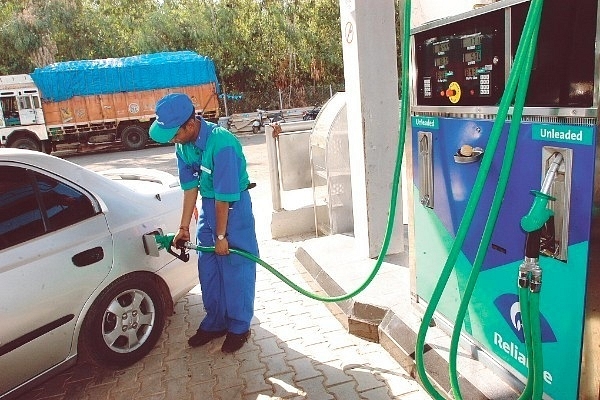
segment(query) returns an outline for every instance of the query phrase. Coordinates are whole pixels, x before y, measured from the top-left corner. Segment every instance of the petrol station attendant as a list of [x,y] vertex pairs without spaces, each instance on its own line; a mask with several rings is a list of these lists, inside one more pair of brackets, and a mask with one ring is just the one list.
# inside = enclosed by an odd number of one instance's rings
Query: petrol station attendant
[[258,257],[259,253],[255,230],[255,223],[249,191],[250,183],[246,167],[246,161],[240,141],[229,131],[196,115],[193,103],[185,93],[170,93],[156,103],[156,119],[150,127],[150,137],[158,143],[174,143],[180,181],[184,196],[180,228],[174,238],[175,243],[180,240],[190,241],[189,227],[199,192],[202,199],[197,232],[197,239],[200,246],[215,246],[215,252],[199,252],[198,267],[203,302],[206,314],[197,331],[188,341],[191,347],[201,346],[217,338],[227,335],[221,349],[227,353],[234,352],[242,347],[250,335],[250,323],[253,316],[256,278],[256,263],[244,257],[229,252],[230,247],[241,249]]

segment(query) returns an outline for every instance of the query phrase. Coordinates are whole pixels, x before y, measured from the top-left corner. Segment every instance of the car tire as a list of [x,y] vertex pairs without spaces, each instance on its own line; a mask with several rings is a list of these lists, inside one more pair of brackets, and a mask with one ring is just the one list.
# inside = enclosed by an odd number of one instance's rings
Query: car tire
[[116,281],[104,290],[95,301],[85,318],[80,336],[80,348],[84,357],[97,365],[105,367],[123,367],[128,366],[138,361],[151,351],[161,336],[165,323],[165,302],[158,287],[153,280],[143,275],[135,275],[122,278]]
[[144,149],[148,140],[148,134],[146,130],[142,127],[138,125],[130,125],[123,130],[121,134],[121,140],[123,147],[127,150],[139,150]]

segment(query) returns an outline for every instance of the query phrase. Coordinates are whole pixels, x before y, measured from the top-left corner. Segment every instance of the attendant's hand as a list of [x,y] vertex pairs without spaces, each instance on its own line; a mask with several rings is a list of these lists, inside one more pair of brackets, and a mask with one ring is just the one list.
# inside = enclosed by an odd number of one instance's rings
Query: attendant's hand
[[180,228],[176,234],[173,240],[173,246],[174,244],[176,248],[179,241],[183,241],[187,242],[190,241],[190,235],[189,228]]
[[224,239],[220,240],[217,239],[215,243],[215,254],[220,255],[228,255],[229,253],[229,246],[228,241],[226,236]]

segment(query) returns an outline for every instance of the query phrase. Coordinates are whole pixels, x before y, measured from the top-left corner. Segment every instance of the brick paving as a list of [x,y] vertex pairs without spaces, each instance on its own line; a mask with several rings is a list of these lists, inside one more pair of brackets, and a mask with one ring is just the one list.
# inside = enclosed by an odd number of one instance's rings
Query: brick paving
[[[324,304],[300,295],[259,266],[257,284],[256,310],[248,343],[235,354],[224,354],[220,350],[224,337],[198,348],[189,348],[186,339],[194,333],[204,313],[200,292],[197,287],[176,304],[175,311],[155,349],[145,358],[131,367],[121,370],[107,370],[81,363],[24,395],[19,399],[158,399],[220,400],[313,399],[317,400],[388,399],[404,399],[409,400],[430,399],[420,387],[379,344],[369,342],[349,334]],[[305,287],[310,288],[303,280],[309,277],[298,271],[293,255],[298,242],[274,242],[271,246],[261,243],[261,254],[278,270]]]
[[[200,291],[198,286],[178,302],[157,345],[149,355],[129,368],[118,370],[106,370],[82,362],[21,396],[19,400],[37,399],[60,400],[75,399],[90,400],[119,399],[236,400],[300,399],[325,400],[382,399],[425,400],[430,398],[414,379],[378,344],[366,341],[350,334],[323,303],[307,298],[296,292],[263,268],[258,266],[255,309],[255,315],[251,328],[251,337],[244,347],[234,354],[224,354],[219,350],[224,338],[220,338],[202,347],[190,348],[187,344],[187,338],[194,334],[204,313]],[[311,279],[295,259],[294,253],[305,237],[271,240],[268,223],[263,223],[257,228],[261,257],[274,267],[304,288],[311,289]],[[269,221],[271,212],[268,174],[265,170],[264,144],[259,142],[254,151],[246,152],[251,165],[261,165],[260,170],[250,171],[252,175],[262,177],[253,196],[257,221]]]

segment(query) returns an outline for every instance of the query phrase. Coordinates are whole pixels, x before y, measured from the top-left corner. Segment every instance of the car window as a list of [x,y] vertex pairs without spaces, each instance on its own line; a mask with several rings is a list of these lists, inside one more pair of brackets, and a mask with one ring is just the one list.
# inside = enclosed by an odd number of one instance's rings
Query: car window
[[0,249],[2,249],[27,240],[40,235],[44,233],[44,227],[42,215],[38,205],[33,187],[28,177],[25,169],[10,167],[0,167]]
[[0,166],[0,250],[70,225],[95,215],[95,210],[88,197],[74,188],[53,178],[24,168],[9,166]]
[[49,230],[56,230],[88,218],[95,215],[94,208],[88,198],[82,193],[69,186],[50,177],[36,173],[35,175],[43,207],[45,210],[49,223]]

